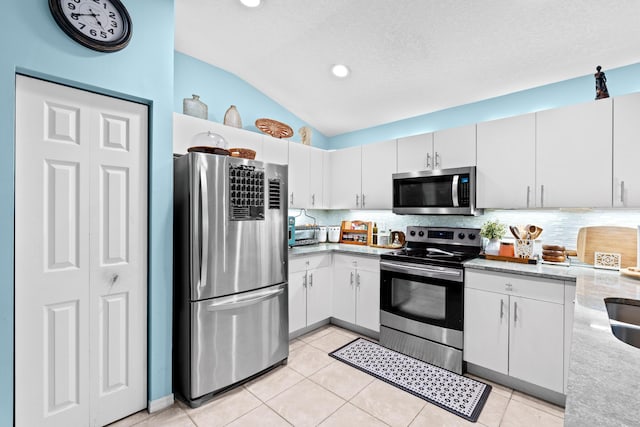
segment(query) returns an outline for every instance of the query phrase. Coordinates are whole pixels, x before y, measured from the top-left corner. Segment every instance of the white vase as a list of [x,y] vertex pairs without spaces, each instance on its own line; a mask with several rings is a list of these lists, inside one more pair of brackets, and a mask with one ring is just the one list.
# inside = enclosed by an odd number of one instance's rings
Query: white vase
[[200,100],[198,95],[194,94],[193,93],[192,98],[185,98],[183,101],[183,114],[203,119],[208,119],[208,109],[207,105]]
[[489,240],[485,248],[485,253],[489,255],[497,255],[499,254],[500,244],[500,239],[496,238],[492,239],[489,239]]
[[237,110],[235,105],[231,105],[224,115],[224,124],[230,126],[238,128],[242,128],[242,123],[241,118]]

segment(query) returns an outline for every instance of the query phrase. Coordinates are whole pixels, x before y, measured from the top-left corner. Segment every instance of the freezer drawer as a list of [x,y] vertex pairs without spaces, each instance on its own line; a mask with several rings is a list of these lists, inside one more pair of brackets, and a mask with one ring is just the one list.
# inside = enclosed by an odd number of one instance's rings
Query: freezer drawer
[[243,380],[283,360],[288,357],[288,306],[287,283],[277,285],[235,295],[191,303],[191,346],[190,399],[195,399]]

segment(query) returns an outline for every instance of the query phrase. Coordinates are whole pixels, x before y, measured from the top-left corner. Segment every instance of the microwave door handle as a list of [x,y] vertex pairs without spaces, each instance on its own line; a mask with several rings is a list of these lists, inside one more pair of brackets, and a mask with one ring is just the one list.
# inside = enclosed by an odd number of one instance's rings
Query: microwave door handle
[[459,175],[453,175],[452,186],[451,193],[452,195],[453,207],[459,207],[458,190]]
[[207,172],[206,164],[204,162],[200,164],[200,183],[201,195],[200,200],[202,208],[201,209],[201,232],[199,233],[199,237],[201,244],[200,275],[200,286],[202,287],[206,286],[207,281],[208,269],[209,235],[209,200],[208,195]]

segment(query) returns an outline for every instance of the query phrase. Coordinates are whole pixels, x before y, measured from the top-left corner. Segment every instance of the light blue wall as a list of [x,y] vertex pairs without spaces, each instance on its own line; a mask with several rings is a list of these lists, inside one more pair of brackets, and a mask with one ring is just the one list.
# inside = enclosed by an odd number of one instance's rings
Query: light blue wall
[[[294,131],[293,141],[300,141],[298,130],[301,126],[309,125],[255,88],[235,75],[182,53],[175,51],[175,88],[174,111],[179,113],[183,112],[183,98],[191,98],[191,94],[197,94],[208,107],[209,120],[222,123],[224,119],[224,114],[230,105],[236,105],[241,117],[244,129],[256,132],[260,132],[255,126],[255,120],[259,118],[270,118],[288,124]],[[313,127],[312,145],[321,148],[329,149],[328,139]]]
[[[592,73],[581,77],[464,105],[378,126],[336,136],[329,139],[329,146],[333,149],[338,149],[423,133],[532,112],[590,101],[595,97],[595,81]],[[640,91],[640,63],[605,71],[610,95],[615,96]]]
[[14,150],[15,72],[22,73],[147,103],[150,107],[149,196],[149,348],[149,399],[153,400],[172,393],[171,378],[172,216],[172,146],[174,6],[174,0],[123,0],[133,18],[133,37],[128,47],[121,52],[105,54],[92,51],[75,43],[60,30],[52,18],[45,0],[22,0],[3,3],[3,11],[0,15],[0,35],[3,41],[0,59],[0,93],[3,100],[0,104],[0,219],[0,349],[0,426],[13,425],[13,343],[14,293],[13,289],[14,207]]

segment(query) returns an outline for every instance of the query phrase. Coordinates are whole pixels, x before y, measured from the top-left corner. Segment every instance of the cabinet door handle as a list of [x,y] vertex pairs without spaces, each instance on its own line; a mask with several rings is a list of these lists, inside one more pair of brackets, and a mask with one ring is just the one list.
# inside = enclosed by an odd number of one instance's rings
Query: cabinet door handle
[[622,180],[620,186],[620,201],[624,206],[624,180]]
[[354,283],[354,274],[353,270],[350,274],[350,285],[353,285]]
[[359,289],[360,285],[360,274],[358,273],[356,273],[356,285]]
[[530,206],[530,186],[527,186],[526,199],[526,207],[529,208]]
[[505,300],[501,299],[500,304],[500,318],[503,319],[504,315],[504,301]]
[[517,319],[518,315],[517,317],[518,311],[517,306],[517,302],[514,301],[514,325],[517,321]]
[[357,193],[355,197],[356,199],[356,207],[359,207],[359,196]]
[[312,194],[312,206],[315,206],[315,194]]
[[303,275],[303,287],[305,287],[306,289],[307,285],[307,277],[306,273],[304,277]]
[[293,205],[294,201],[294,194],[295,193],[291,192],[290,201],[290,205]]
[[540,194],[541,207],[544,207],[544,185],[541,185],[541,196]]
[[309,286],[313,286],[313,273],[309,273]]
[[435,167],[436,169],[440,167],[440,156],[438,152],[436,152],[435,155]]
[[365,205],[365,195],[363,192],[362,197],[362,206],[364,209]]
[[430,153],[427,153],[427,156],[426,167],[429,168],[431,167],[431,157]]

